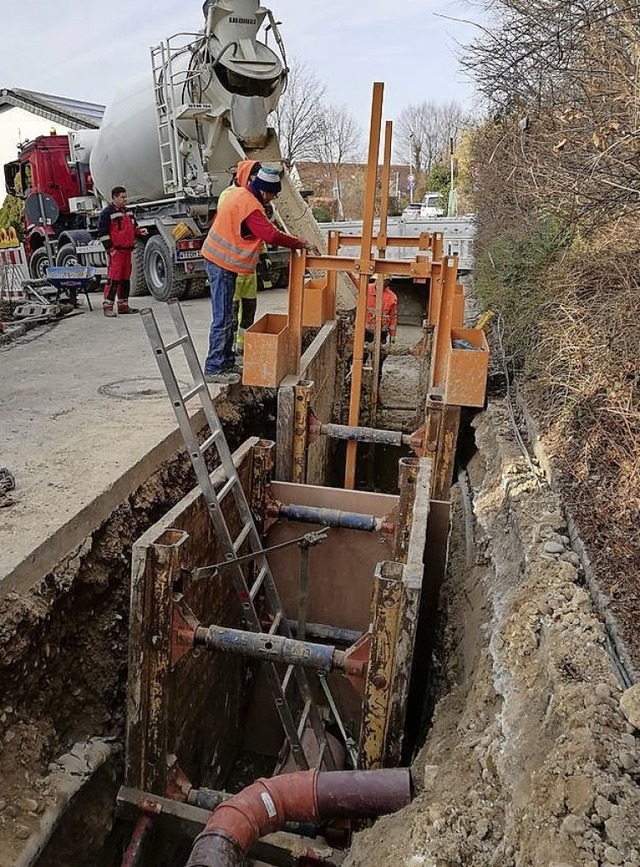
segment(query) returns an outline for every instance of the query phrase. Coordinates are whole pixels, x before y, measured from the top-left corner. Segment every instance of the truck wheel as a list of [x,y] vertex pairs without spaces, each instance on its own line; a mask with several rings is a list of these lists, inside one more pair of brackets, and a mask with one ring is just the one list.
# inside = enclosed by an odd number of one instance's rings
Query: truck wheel
[[46,279],[46,269],[52,264],[49,260],[46,248],[43,247],[36,250],[31,257],[29,264],[29,268],[32,278],[37,279]]
[[149,290],[145,281],[144,262],[145,242],[141,239],[136,239],[132,253],[132,269],[130,281],[130,296],[136,296],[149,295]]
[[182,298],[186,289],[186,282],[184,278],[176,274],[170,251],[163,238],[158,235],[154,235],[147,241],[144,251],[144,278],[151,294],[156,300],[167,301],[173,298]]
[[78,260],[75,246],[71,243],[63,245],[58,251],[56,257],[56,265],[61,267],[78,266]]

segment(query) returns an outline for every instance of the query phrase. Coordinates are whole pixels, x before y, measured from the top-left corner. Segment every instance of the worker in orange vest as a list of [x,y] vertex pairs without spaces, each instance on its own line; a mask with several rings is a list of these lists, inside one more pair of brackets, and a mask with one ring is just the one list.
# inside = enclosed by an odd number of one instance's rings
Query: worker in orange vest
[[[385,345],[390,338],[391,343],[395,343],[397,330],[397,296],[390,288],[391,282],[388,278],[384,280],[383,289],[382,309],[381,342]],[[373,342],[375,333],[377,285],[376,278],[372,277],[369,282],[367,292],[367,305],[365,325],[365,342]]]
[[201,250],[209,282],[212,307],[212,319],[209,338],[209,350],[204,368],[205,381],[230,385],[241,381],[233,351],[234,335],[233,299],[238,275],[255,273],[263,243],[287,247],[293,250],[300,249],[315,250],[311,242],[278,231],[267,219],[265,208],[282,190],[278,171],[262,166],[254,180],[245,186],[232,188],[224,197]]

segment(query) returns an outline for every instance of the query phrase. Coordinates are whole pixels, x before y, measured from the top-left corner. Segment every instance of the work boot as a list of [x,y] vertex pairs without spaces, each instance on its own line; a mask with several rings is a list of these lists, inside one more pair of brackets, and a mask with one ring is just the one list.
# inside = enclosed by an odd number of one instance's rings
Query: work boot
[[223,385],[232,385],[239,384],[241,380],[240,374],[232,370],[228,370],[216,373],[205,373],[204,378],[207,383],[213,383]]
[[118,305],[118,315],[137,314],[140,312],[138,308],[132,308],[127,304],[123,305]]
[[113,304],[105,303],[103,305],[103,315],[107,317],[115,317],[116,315]]

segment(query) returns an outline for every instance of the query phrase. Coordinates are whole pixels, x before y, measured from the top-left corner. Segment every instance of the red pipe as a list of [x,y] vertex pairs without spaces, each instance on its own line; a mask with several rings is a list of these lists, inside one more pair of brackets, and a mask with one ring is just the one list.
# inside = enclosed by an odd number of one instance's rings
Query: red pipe
[[396,811],[412,801],[410,769],[383,769],[371,771],[348,771],[320,772],[316,770],[302,771],[259,780],[216,808],[202,833],[196,838],[187,867],[240,867],[243,858],[261,837],[282,828],[286,822],[319,822],[335,818],[368,818]]

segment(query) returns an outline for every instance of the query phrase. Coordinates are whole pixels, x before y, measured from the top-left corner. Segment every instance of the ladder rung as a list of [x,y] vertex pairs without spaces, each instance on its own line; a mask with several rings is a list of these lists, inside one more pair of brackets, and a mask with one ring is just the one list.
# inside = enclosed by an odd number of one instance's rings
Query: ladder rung
[[279,628],[280,624],[282,620],[282,612],[277,612],[271,625],[269,628],[268,633],[270,635],[276,634]]
[[182,395],[182,400],[185,404],[187,402],[204,390],[203,384],[197,384],[191,389],[186,392]]
[[184,335],[164,345],[165,352],[168,352],[177,347],[187,342],[188,336]]
[[269,571],[269,567],[265,564],[260,570],[251,588],[249,593],[251,601],[253,602]]
[[220,435],[220,429],[216,429],[206,440],[204,440],[200,447],[201,452],[204,453],[212,446]]
[[311,699],[307,699],[305,702],[301,717],[300,722],[298,726],[298,737],[301,738],[305,728],[310,714],[312,704]]
[[252,528],[252,522],[247,522],[244,526],[236,539],[233,544],[234,550],[237,555],[250,532]]
[[237,481],[236,476],[231,476],[225,483],[217,496],[218,502],[221,503],[222,501],[234,487]]
[[289,665],[286,670],[285,675],[282,681],[281,686],[283,693],[286,693],[294,671],[294,665]]

